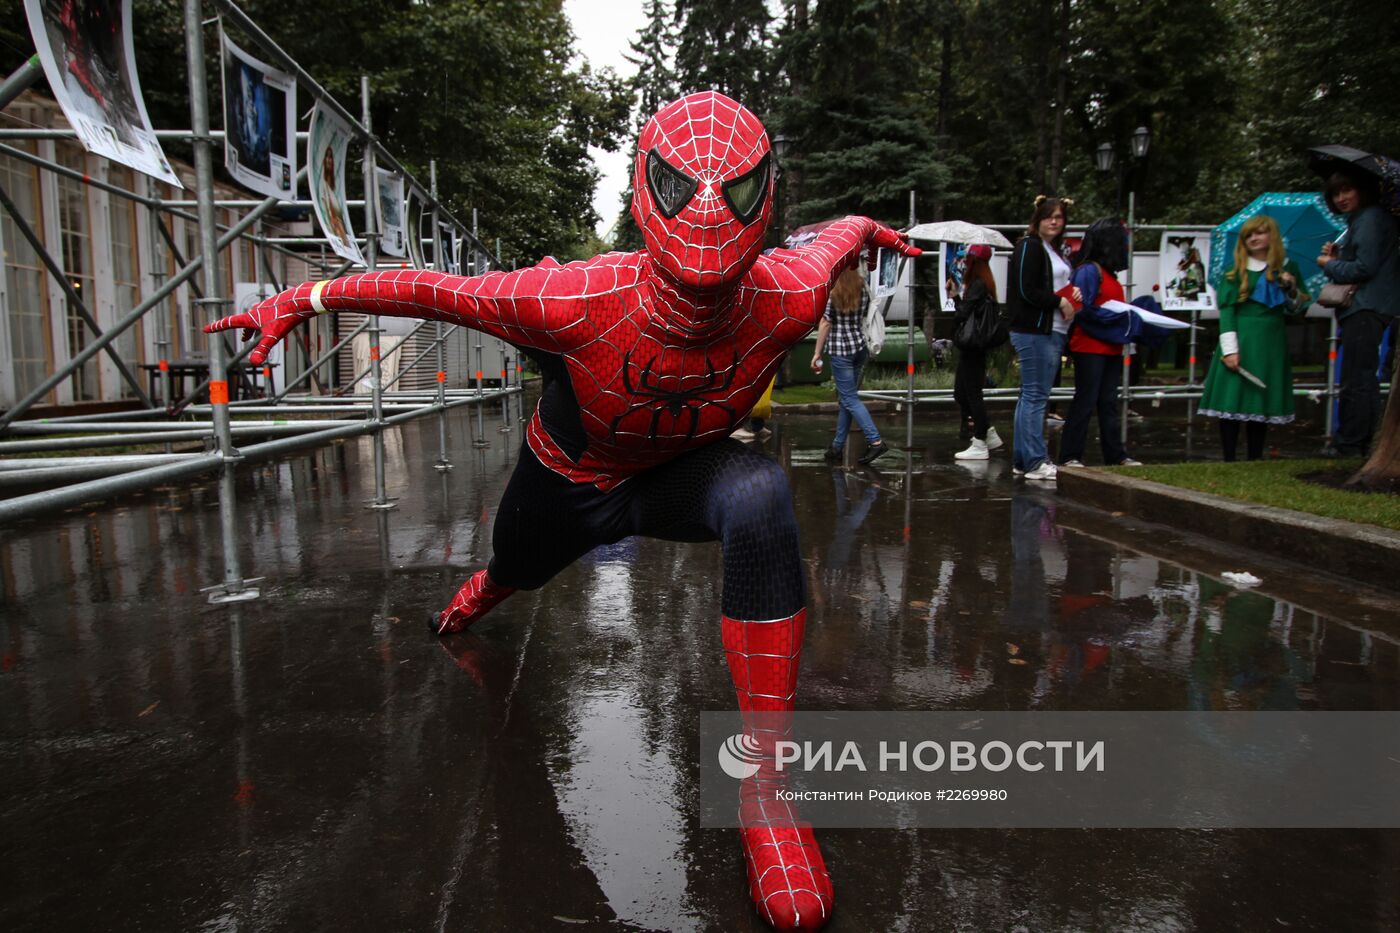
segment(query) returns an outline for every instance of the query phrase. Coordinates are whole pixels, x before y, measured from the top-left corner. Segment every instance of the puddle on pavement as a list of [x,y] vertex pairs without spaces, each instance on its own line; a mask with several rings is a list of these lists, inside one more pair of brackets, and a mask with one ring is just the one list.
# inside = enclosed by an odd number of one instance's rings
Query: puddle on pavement
[[[265,578],[262,601],[212,609],[198,591],[221,577],[217,503],[211,486],[163,490],[7,529],[1,538],[0,791],[6,801],[0,855],[12,881],[0,918],[7,930],[53,921],[95,928],[756,929],[735,834],[697,827],[698,711],[734,707],[718,640],[718,547],[629,540],[594,553],[538,592],[517,594],[470,634],[436,642],[422,622],[489,553],[493,514],[520,436],[492,435],[488,451],[469,448],[463,416],[455,417],[454,471],[436,475],[436,425],[410,424],[390,447],[390,514],[363,509],[373,491],[369,441],[354,441],[246,472],[239,483],[244,568]],[[823,418],[783,418],[765,447],[790,468],[811,605],[798,705],[810,709],[1400,709],[1400,633],[1368,593],[1337,590],[1313,608],[1225,585],[1193,548],[1080,515],[1052,493],[1012,482],[1005,454],[972,471],[952,464],[952,428],[920,422],[916,456],[888,455],[875,471],[830,468],[818,456],[830,428]],[[838,889],[833,929],[1393,929],[1400,925],[1400,832],[941,831],[914,832],[834,831],[821,835]],[[1254,559],[1264,590],[1294,570]]]

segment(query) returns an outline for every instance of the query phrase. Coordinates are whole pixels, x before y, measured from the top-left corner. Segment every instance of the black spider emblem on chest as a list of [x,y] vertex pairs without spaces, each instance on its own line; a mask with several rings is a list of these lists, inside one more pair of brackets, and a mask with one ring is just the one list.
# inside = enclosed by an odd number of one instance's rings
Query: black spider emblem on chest
[[658,430],[662,413],[669,413],[678,428],[681,419],[686,416],[687,425],[684,440],[692,439],[698,428],[701,411],[707,406],[717,407],[734,419],[737,415],[733,407],[704,397],[707,393],[725,393],[732,384],[739,367],[739,357],[736,350],[731,366],[721,375],[707,355],[705,359],[706,371],[704,380],[690,388],[670,390],[662,387],[654,369],[658,356],[653,356],[641,370],[639,384],[634,385],[631,378],[630,352],[624,356],[622,371],[623,386],[629,396],[640,400],[632,403],[611,421],[611,433],[615,439],[619,423],[634,412],[648,409],[652,412],[648,434],[654,445],[658,440]]

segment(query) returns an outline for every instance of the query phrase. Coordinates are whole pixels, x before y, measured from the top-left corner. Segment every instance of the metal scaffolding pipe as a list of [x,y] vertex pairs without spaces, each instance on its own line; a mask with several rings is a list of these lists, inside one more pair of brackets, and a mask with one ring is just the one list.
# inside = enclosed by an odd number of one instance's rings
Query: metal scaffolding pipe
[[367,317],[366,319],[319,358],[298,377],[285,385],[282,391],[273,396],[273,403],[282,401],[292,389],[308,378],[317,370],[334,356],[357,335],[369,327],[370,321]]
[[[0,524],[87,502],[195,476],[216,470],[223,465],[223,458],[217,453],[197,455],[190,459],[63,487],[0,500]],[[264,442],[241,450],[244,459],[259,459],[321,442],[364,433],[381,427],[367,421],[359,421],[305,435]],[[384,427],[394,426],[436,410],[438,406],[429,405],[414,411],[387,418]],[[478,403],[477,398],[452,399],[445,407],[449,408]]]
[[216,452],[198,458],[135,471],[118,476],[94,480],[8,499],[0,500],[0,523],[17,520],[50,511],[149,487],[210,472],[222,466],[222,457]]
[[[203,257],[196,257],[178,271],[150,296],[103,334],[103,336],[87,346],[0,417],[0,432],[94,356],[128,329],[196,273],[203,266]],[[243,218],[218,240],[218,248],[222,249],[235,240],[264,213],[275,205],[277,199],[269,198],[258,208]],[[297,184],[306,173],[304,166],[298,173]]]
[[8,76],[0,86],[0,111],[6,107],[25,90],[34,84],[42,74],[42,68],[40,57],[36,52],[23,64]]
[[[459,325],[451,325],[450,329],[444,333],[441,322],[436,322],[438,336],[405,367],[401,367],[399,372],[385,384],[384,389],[386,390],[406,374],[414,369],[427,355],[435,350],[441,351],[441,345],[445,338],[457,329]],[[409,337],[405,337],[403,342],[393,349],[397,350]],[[422,325],[414,330],[421,329]]]
[[[37,166],[52,173],[78,181],[95,188],[140,204],[157,213],[164,212],[191,222],[198,222],[194,214],[164,206],[167,203],[91,177],[81,172],[43,158],[39,156],[11,146],[0,144],[0,153]],[[259,243],[304,263],[325,267],[318,260],[280,245],[280,238],[261,237],[244,233],[241,238]],[[224,230],[232,229],[219,224],[219,229]]]
[[[177,430],[203,429],[206,433],[217,427],[217,417],[212,421],[162,422],[137,422],[117,423],[105,422],[98,426],[102,430],[115,434],[121,434],[156,431],[166,428]],[[11,426],[11,434],[32,436],[52,433],[61,434],[90,432],[94,426],[81,423],[47,424],[32,422],[20,422]],[[328,419],[310,420],[242,421],[230,422],[232,428],[242,430],[282,428],[288,426],[327,426],[338,422]]]
[[202,456],[202,453],[177,453],[171,454],[119,455],[86,457],[30,458],[11,460],[0,459],[0,472],[22,472],[27,469],[48,468],[62,466],[85,467],[112,464],[131,466],[148,466],[163,463],[177,462],[194,457]]
[[[37,234],[21,214],[2,186],[0,186],[0,205],[10,216],[15,227],[26,240],[50,274],[63,291],[70,305],[95,336],[101,337],[102,332],[97,322],[69,280],[64,271],[48,252]],[[154,404],[144,391],[136,377],[121,358],[115,348],[109,345],[105,351],[122,377],[134,391],[139,401],[147,407]]]
[[[251,38],[281,67],[293,73],[299,82],[357,132],[366,146],[372,149],[377,159],[415,184],[421,192],[422,188],[413,176],[372,134],[366,125],[356,118],[312,76],[307,72],[244,12],[231,0],[214,0],[216,6],[223,10],[228,19]],[[467,232],[466,227],[434,196],[430,197],[429,206],[440,210],[450,223],[479,246],[483,252],[488,252],[475,236]],[[499,257],[495,257],[497,266],[501,267]]]
[[[371,366],[357,374],[355,378],[348,384],[337,389],[335,394],[342,397],[378,368],[373,364],[381,361],[373,357],[373,351],[377,346],[377,341],[373,341],[371,347],[372,353]],[[386,353],[383,358],[387,358],[397,352],[412,337],[430,321],[424,320],[416,324],[403,339]],[[377,332],[377,328],[371,330],[372,341]],[[377,374],[372,386],[380,384]],[[377,322],[377,315],[369,320]]]
[[[30,440],[0,442],[0,454],[103,448],[108,447],[130,447],[135,445],[180,442],[203,443],[211,437],[211,431],[207,428],[146,433],[70,436],[42,436]],[[235,426],[230,429],[232,437],[239,438],[294,435],[322,429],[328,426],[357,422],[360,418],[344,418],[335,420],[303,421],[267,426],[241,427]]]
[[[78,135],[74,129],[50,127],[35,128],[10,128],[0,129],[0,139],[50,139],[55,140],[76,139]],[[154,129],[154,134],[159,140],[166,141],[188,142],[194,139],[194,131],[181,129]],[[225,130],[210,130],[207,136],[214,140],[222,140],[226,138]],[[299,142],[306,142],[309,138],[308,131],[298,131],[295,136]]]

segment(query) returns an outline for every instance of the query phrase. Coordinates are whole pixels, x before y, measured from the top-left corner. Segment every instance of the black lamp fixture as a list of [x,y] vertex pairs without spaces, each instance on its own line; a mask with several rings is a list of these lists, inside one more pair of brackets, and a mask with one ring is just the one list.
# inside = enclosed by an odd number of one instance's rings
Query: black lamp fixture
[[1097,169],[1101,172],[1106,173],[1112,170],[1114,165],[1115,155],[1112,145],[1107,142],[1103,142],[1098,147],[1095,153],[1095,158]]
[[1149,148],[1151,136],[1150,130],[1145,126],[1139,126],[1132,134],[1130,138],[1132,152],[1135,158],[1143,158],[1147,155]]

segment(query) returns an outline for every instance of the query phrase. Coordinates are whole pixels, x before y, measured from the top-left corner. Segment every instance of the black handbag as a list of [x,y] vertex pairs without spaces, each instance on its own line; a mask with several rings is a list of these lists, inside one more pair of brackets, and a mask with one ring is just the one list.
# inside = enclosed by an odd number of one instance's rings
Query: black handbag
[[989,295],[984,294],[969,305],[968,298],[955,298],[955,306],[961,319],[955,330],[953,341],[956,347],[963,350],[990,350],[1006,342],[1009,338],[1009,329],[996,301]]

